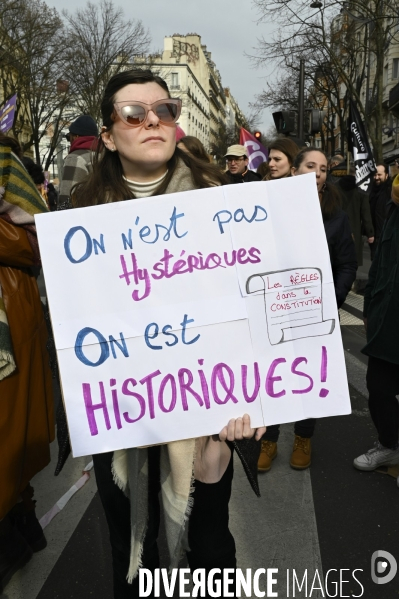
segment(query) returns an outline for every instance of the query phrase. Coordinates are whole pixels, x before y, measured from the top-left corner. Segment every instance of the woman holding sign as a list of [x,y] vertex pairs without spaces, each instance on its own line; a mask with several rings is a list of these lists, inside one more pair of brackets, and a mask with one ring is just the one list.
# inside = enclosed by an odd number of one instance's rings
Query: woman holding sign
[[[255,492],[259,493],[256,481],[256,464],[259,451],[258,442],[265,429],[252,430],[249,416],[230,421],[217,438],[190,439],[154,447],[123,450],[93,456],[99,492],[108,522],[113,555],[114,595],[116,599],[140,596],[138,571],[141,567],[153,570],[159,566],[157,543],[160,514],[158,494],[161,490],[166,531],[172,567],[178,566],[182,548],[186,548],[190,569],[236,568],[234,540],[228,528],[228,510],[233,472],[232,447],[238,451]],[[175,133],[182,100],[170,98],[166,82],[149,71],[134,70],[116,74],[108,83],[101,106],[103,121],[102,133],[91,175],[74,189],[72,196],[73,205],[79,207],[203,188],[222,184],[226,181],[218,169],[176,148]]]
[[[314,172],[316,176],[316,182],[325,231],[328,245],[333,276],[336,299],[338,308],[342,305],[356,277],[357,264],[355,247],[351,231],[348,217],[341,207],[341,198],[336,186],[326,182],[328,169],[326,156],[323,151],[310,147],[301,150],[293,160],[292,172],[293,176]],[[311,437],[313,436],[316,420],[312,418],[295,423],[295,437],[290,462],[292,468],[300,470],[308,468],[311,464]],[[279,436],[279,425],[269,426],[262,442],[262,448],[258,463],[259,471],[267,472],[271,469],[272,463],[277,455],[277,443]]]

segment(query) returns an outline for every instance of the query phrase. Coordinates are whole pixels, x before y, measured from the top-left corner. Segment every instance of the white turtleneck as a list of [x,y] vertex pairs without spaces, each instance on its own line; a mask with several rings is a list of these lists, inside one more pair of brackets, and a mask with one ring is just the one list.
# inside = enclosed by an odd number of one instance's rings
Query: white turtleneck
[[129,188],[134,194],[135,198],[142,198],[146,197],[151,196],[167,176],[168,171],[166,171],[161,177],[153,181],[143,183],[127,179],[126,177],[123,177]]

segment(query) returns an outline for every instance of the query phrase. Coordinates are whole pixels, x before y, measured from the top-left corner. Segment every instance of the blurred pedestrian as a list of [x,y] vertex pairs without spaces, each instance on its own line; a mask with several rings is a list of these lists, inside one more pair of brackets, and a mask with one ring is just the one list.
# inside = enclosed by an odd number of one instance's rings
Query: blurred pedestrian
[[354,168],[352,164],[350,174],[337,178],[337,184],[342,196],[342,208],[348,215],[353,236],[355,243],[358,267],[363,265],[363,241],[362,234],[366,235],[369,244],[374,243],[374,230],[370,210],[369,198],[367,194],[357,187]]
[[50,211],[56,211],[58,206],[58,193],[53,184],[54,183],[48,182],[47,187],[47,191],[48,205],[50,209]]
[[61,181],[58,202],[58,207],[61,208],[68,203],[70,196],[72,187],[86,178],[92,170],[92,161],[97,144],[98,134],[98,128],[96,123],[90,115],[82,115],[71,123],[67,137],[71,144],[69,153],[64,162],[63,176]]
[[[293,176],[314,172],[316,173],[316,182],[330,257],[336,298],[338,308],[342,305],[355,279],[357,266],[355,248],[351,232],[348,216],[340,207],[340,195],[335,186],[326,182],[327,174],[327,158],[323,151],[310,147],[301,150],[295,157],[292,170]],[[307,469],[311,464],[311,438],[315,430],[316,419],[311,418],[295,423],[294,431],[295,435],[293,448],[290,460],[291,467],[298,470]],[[263,437],[261,453],[258,462],[258,470],[262,472],[269,471],[277,454],[277,446],[280,425],[270,425]]]
[[388,205],[391,199],[392,186],[392,182],[389,176],[389,172],[388,167],[384,164],[376,164],[376,171],[369,196],[371,214],[374,230],[374,241],[370,246],[371,259],[373,261],[382,232],[387,213]]
[[46,206],[20,159],[20,149],[16,140],[0,135],[0,405],[0,592],[15,572],[29,560],[33,552],[43,549],[46,545],[46,540],[35,514],[35,504],[30,480],[50,462],[50,444],[54,437],[52,380],[46,346],[48,336],[37,283],[30,269],[40,263],[33,215],[47,212]]
[[260,181],[261,177],[256,173],[248,168],[249,159],[248,158],[248,152],[245,146],[236,144],[229,147],[225,155],[227,167],[226,175],[230,184]]
[[199,139],[193,136],[185,136],[178,141],[177,147],[183,151],[187,152],[196,158],[203,161],[207,163],[211,163],[209,156],[206,151],[203,145]]
[[40,194],[46,203],[46,204],[49,209],[49,204],[48,199],[47,192],[45,184],[45,175],[43,169],[41,165],[36,163],[29,157],[23,155],[22,162],[27,170]]
[[388,205],[388,212],[369,273],[369,277],[365,292],[363,313],[367,337],[367,344],[361,351],[369,357],[366,379],[369,396],[369,411],[378,435],[375,446],[354,460],[355,468],[365,471],[372,471],[379,467],[399,464],[398,432],[399,422],[399,404],[396,396],[399,395],[399,327],[398,308],[399,286],[399,271],[397,266],[399,261],[399,176],[395,176],[392,187],[392,198]]
[[270,171],[270,180],[274,180],[292,176],[291,175],[291,171],[295,158],[299,151],[299,148],[295,142],[288,137],[284,138],[278,138],[271,143],[268,149],[269,153],[268,160]]

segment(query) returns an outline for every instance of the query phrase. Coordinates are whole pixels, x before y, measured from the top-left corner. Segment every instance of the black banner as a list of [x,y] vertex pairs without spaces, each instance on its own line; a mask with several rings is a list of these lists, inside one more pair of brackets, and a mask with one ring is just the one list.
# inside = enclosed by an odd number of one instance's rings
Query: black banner
[[356,185],[367,193],[374,179],[374,175],[376,171],[376,166],[369,142],[365,127],[355,103],[351,98],[350,103],[350,108],[348,122],[348,148],[352,153],[355,167]]

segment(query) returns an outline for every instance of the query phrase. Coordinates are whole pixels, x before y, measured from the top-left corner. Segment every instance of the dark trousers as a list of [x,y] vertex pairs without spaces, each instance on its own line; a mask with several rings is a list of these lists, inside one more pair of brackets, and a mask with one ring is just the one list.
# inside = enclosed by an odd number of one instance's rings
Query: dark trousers
[[[214,484],[206,484],[195,480],[194,505],[189,519],[188,538],[190,550],[186,555],[191,569],[204,568],[208,571],[213,568],[236,568],[235,545],[234,539],[228,527],[229,520],[228,505],[230,499],[233,474],[233,459],[231,458],[229,465],[221,480]],[[139,579],[137,575],[132,584],[128,584],[126,578],[129,567],[130,553],[130,502],[113,481],[111,469],[113,452],[93,456],[94,466],[99,494],[108,523],[112,554],[114,585],[114,599],[131,599],[139,597]],[[143,567],[152,570],[160,567],[157,543],[160,521],[160,508],[158,494],[160,490],[159,463],[159,447],[148,448],[149,461],[149,485],[148,526],[144,544],[142,559]]]
[[[316,423],[316,419],[309,418],[295,423],[294,430],[294,434],[305,438],[310,438],[313,436]],[[266,432],[263,436],[263,440],[268,440],[273,442],[277,442],[279,437],[280,431],[280,424],[267,426]]]
[[398,445],[399,407],[396,397],[399,393],[399,365],[395,364],[373,357],[369,357],[368,367],[366,379],[369,396],[369,409],[371,417],[378,433],[378,439],[382,446],[395,450]]

